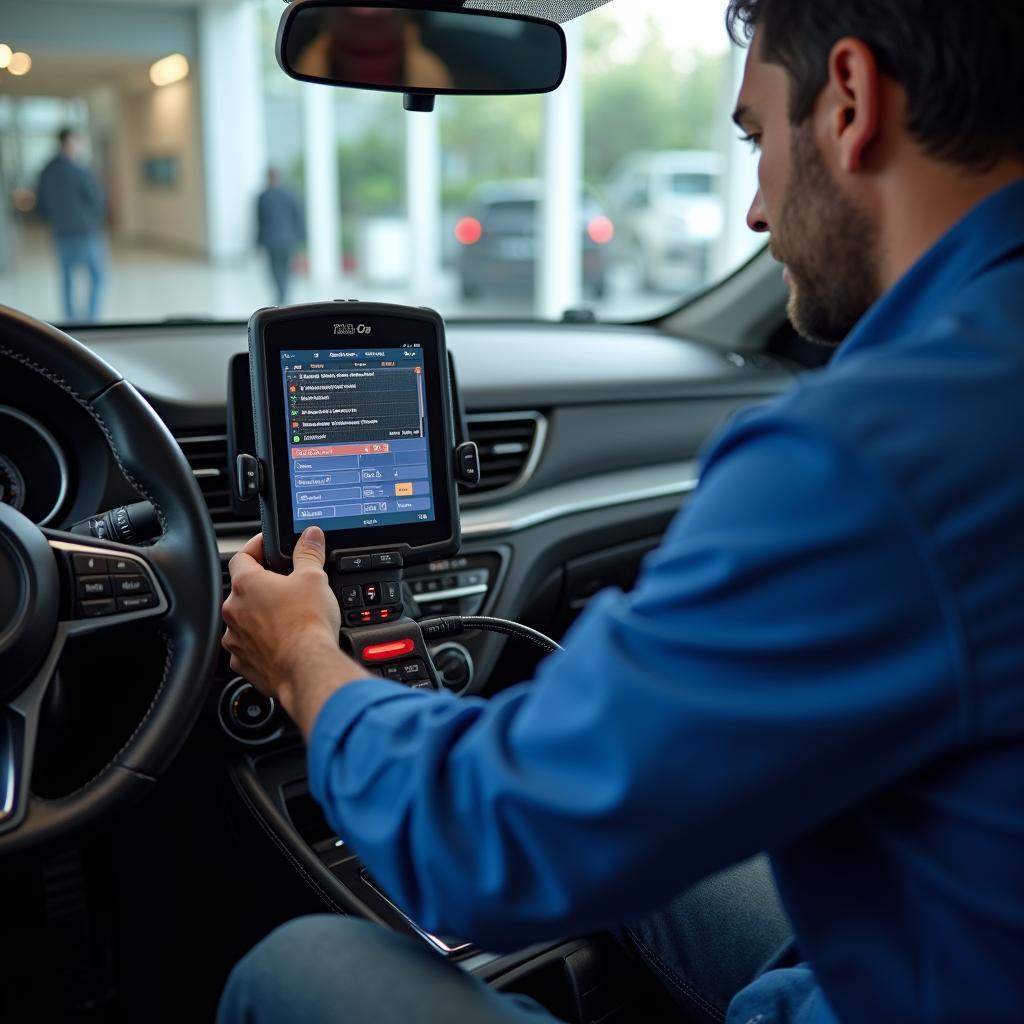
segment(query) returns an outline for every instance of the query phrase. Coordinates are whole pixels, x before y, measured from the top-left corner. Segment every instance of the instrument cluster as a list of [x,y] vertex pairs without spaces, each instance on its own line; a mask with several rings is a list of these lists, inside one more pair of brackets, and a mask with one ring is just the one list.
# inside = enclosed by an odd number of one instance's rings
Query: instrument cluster
[[48,525],[54,522],[67,501],[69,484],[68,466],[64,453],[51,433],[38,421],[9,406],[0,405],[0,503],[8,504],[39,525]]

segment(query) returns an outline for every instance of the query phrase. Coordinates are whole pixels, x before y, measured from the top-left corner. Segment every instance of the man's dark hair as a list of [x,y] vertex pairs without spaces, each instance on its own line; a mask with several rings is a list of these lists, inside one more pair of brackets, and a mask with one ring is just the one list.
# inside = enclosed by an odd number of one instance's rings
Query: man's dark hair
[[763,60],[781,65],[789,74],[791,86],[790,117],[795,125],[807,120],[828,78],[828,57],[835,42],[846,37],[858,38],[872,50],[880,70],[903,86],[907,97],[906,125],[910,133],[929,156],[976,169],[985,169],[1007,156],[1024,157],[1024,124],[1018,99],[1024,94],[1024,0],[729,0],[726,18],[731,37],[742,46],[758,29]]
[[60,145],[63,148],[67,143],[70,138],[74,137],[79,133],[72,127],[66,126],[61,128],[57,134],[57,138]]

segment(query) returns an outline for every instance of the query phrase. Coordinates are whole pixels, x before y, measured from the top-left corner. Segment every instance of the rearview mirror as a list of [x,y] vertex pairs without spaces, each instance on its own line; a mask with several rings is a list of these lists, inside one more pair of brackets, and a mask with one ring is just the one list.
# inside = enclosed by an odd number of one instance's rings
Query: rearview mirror
[[293,0],[281,19],[277,42],[277,62],[290,77],[305,81],[357,88],[401,92],[408,96],[521,94],[551,92],[559,86],[565,73],[566,47],[564,32],[557,24],[536,18],[477,10],[455,9],[440,3],[412,7],[376,0],[361,3],[344,0]]

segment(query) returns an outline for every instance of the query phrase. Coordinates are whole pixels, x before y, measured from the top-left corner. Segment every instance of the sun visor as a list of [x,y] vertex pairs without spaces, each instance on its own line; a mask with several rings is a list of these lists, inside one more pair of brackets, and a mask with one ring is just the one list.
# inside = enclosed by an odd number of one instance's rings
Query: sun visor
[[606,4],[610,0],[464,0],[463,7],[543,18],[555,22],[567,22]]

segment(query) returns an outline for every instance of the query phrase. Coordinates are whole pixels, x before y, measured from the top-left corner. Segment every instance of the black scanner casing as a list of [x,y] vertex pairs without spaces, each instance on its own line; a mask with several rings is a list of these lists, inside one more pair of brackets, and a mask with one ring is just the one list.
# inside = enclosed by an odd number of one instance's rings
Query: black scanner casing
[[[264,332],[272,325],[305,320],[335,319],[372,321],[378,318],[406,320],[433,330],[437,372],[432,386],[438,387],[443,423],[430,422],[430,430],[442,433],[445,448],[443,465],[446,499],[440,502],[435,481],[435,536],[426,542],[395,540],[393,534],[403,526],[360,529],[366,543],[340,544],[335,531],[327,532],[328,560],[344,555],[366,554],[385,550],[400,552],[406,566],[452,555],[460,549],[461,534],[454,460],[456,419],[451,390],[444,321],[436,311],[423,307],[344,301],[259,309],[252,315],[247,326],[256,452],[264,473],[260,497],[260,514],[266,566],[282,574],[291,571],[294,540],[290,502],[286,508],[279,507],[280,482],[272,445],[275,422],[271,406],[270,374],[280,374],[279,362],[268,363]],[[319,347],[342,344],[338,339],[324,338],[314,342]],[[383,347],[395,344],[378,336],[367,339],[366,345],[379,342]],[[304,339],[294,342],[296,349],[307,348],[314,343]],[[423,527],[418,524],[405,524],[411,537]],[[293,537],[290,547],[281,542],[283,534]],[[386,529],[385,538],[374,540]],[[448,517],[446,523],[439,523],[442,516]]]

